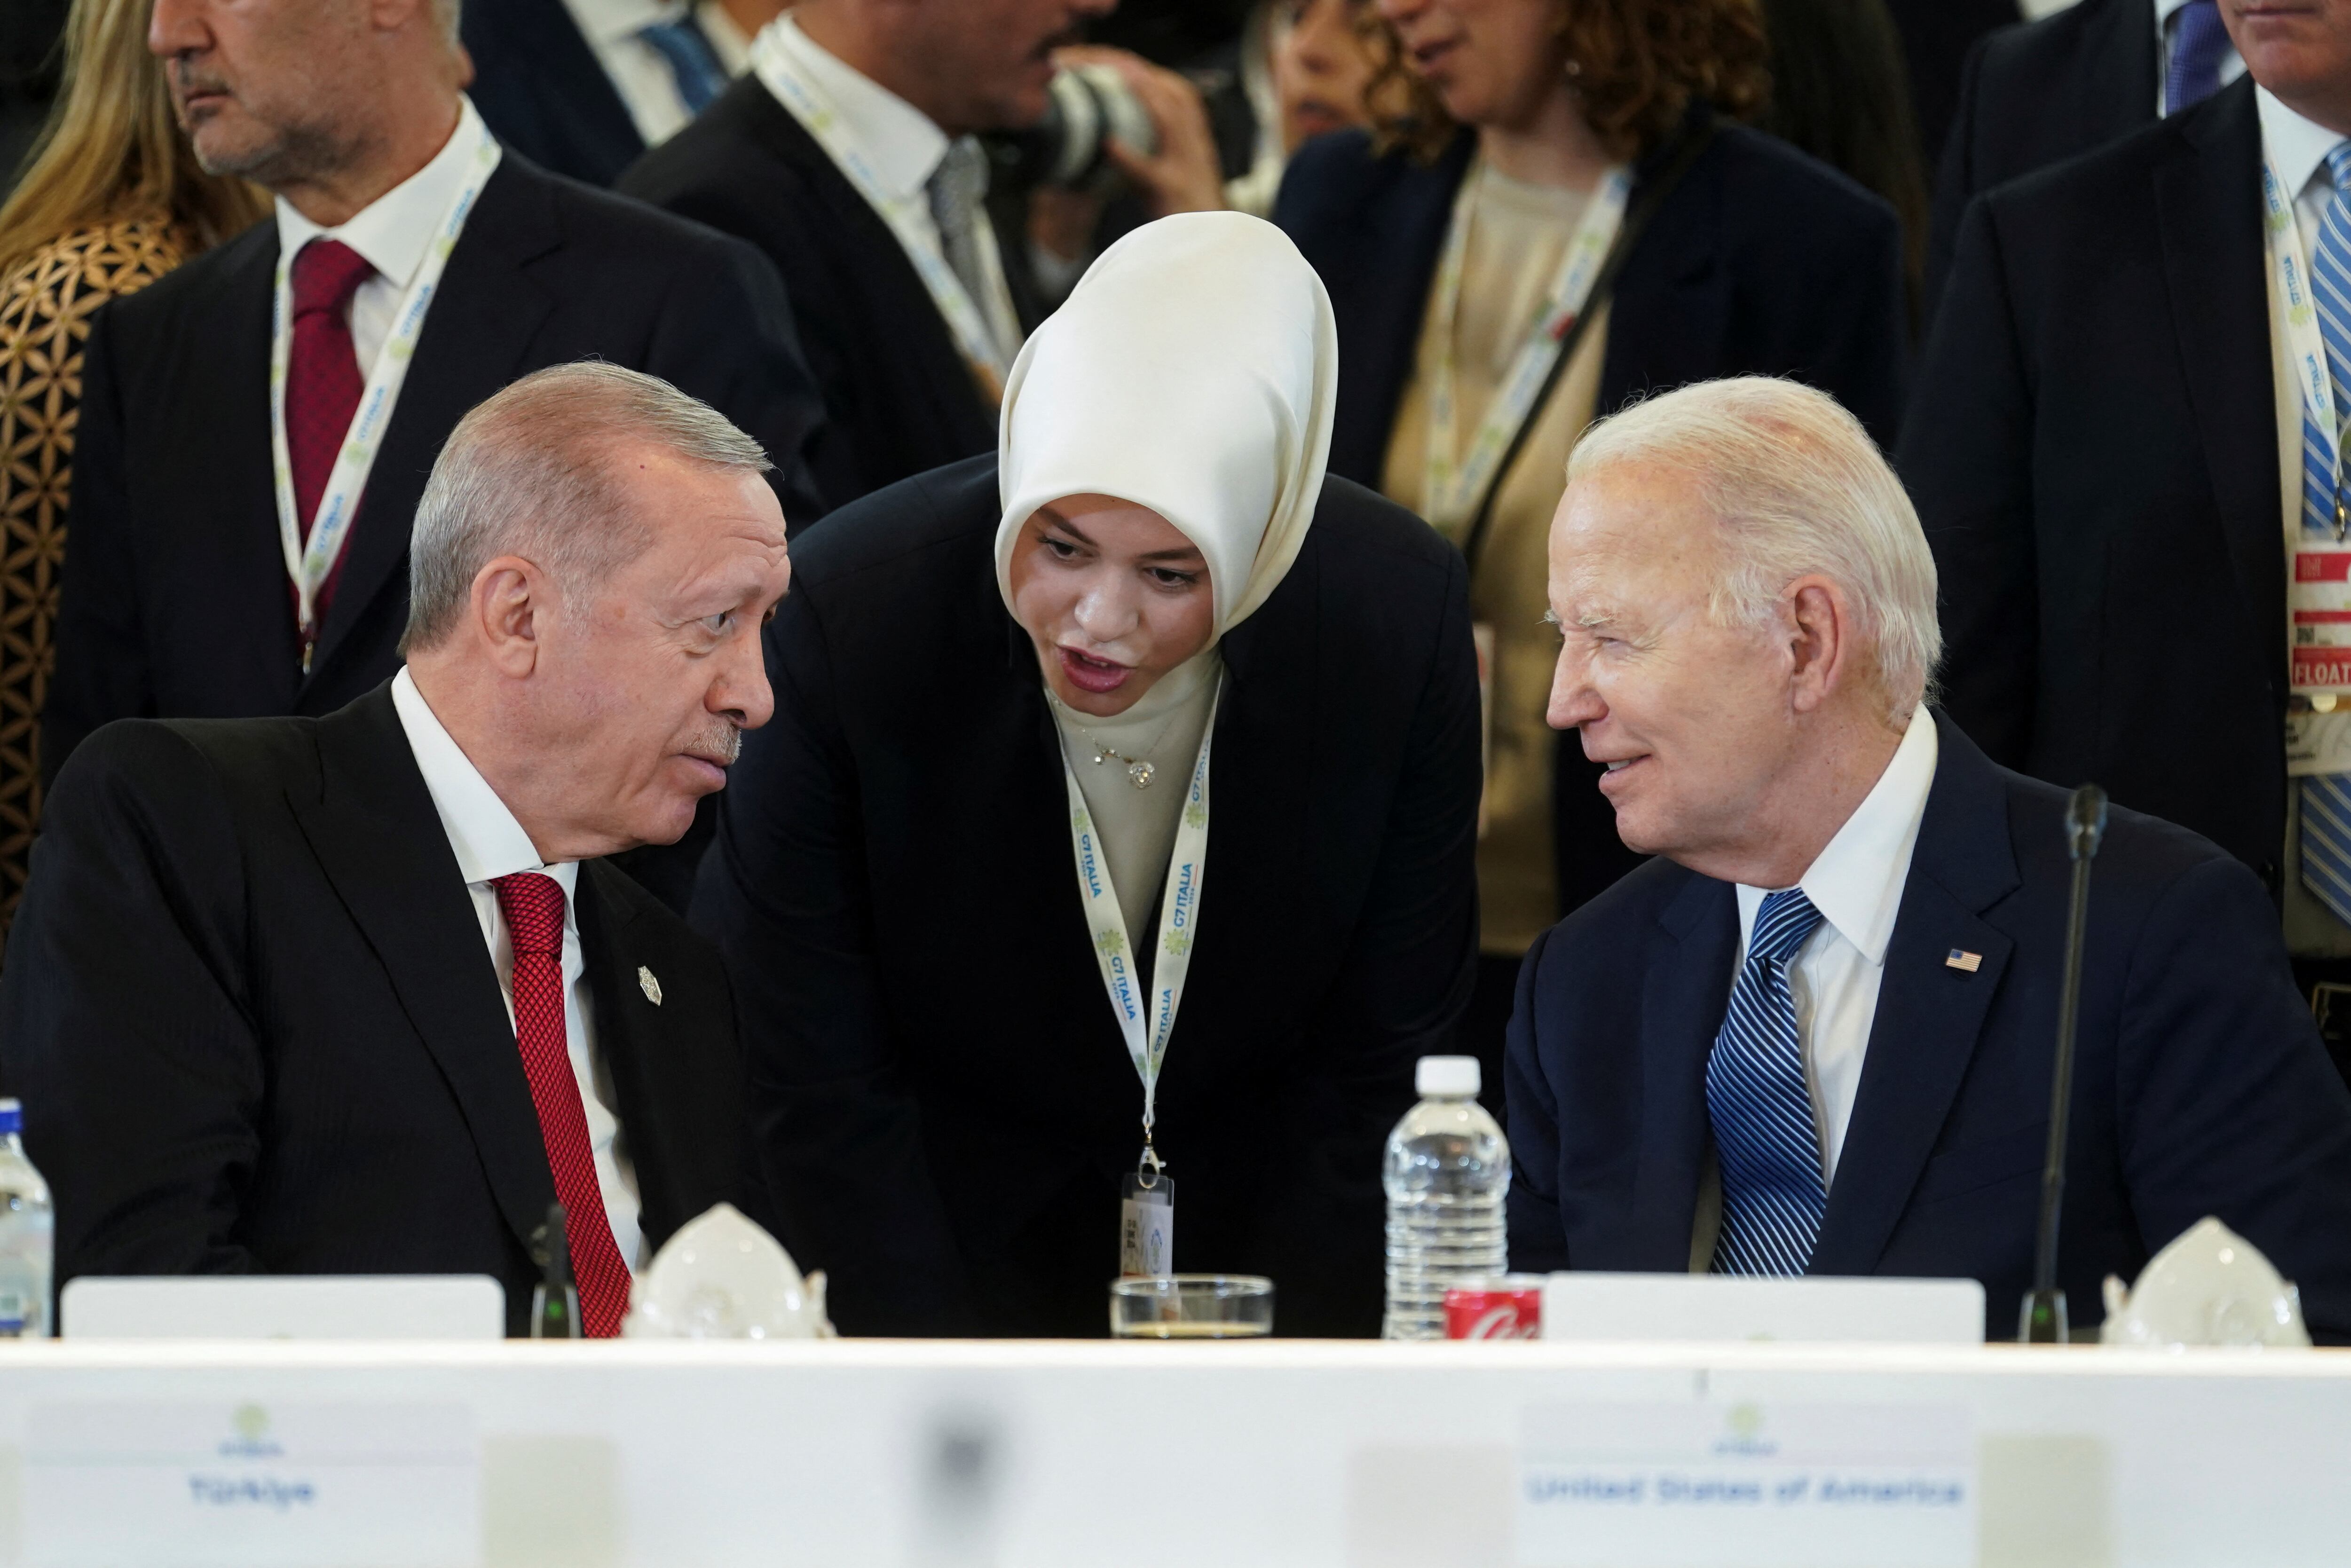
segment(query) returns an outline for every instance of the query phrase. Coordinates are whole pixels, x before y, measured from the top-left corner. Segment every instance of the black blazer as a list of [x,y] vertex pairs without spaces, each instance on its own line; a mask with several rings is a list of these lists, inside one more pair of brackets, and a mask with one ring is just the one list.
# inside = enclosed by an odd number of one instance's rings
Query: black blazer
[[1900,35],[1908,70],[1911,101],[1924,157],[1931,167],[1953,119],[1965,62],[1972,46],[1989,31],[2020,21],[2017,0],[1887,0],[1887,9]]
[[998,418],[919,276],[892,231],[798,120],[755,75],[741,78],[692,123],[631,168],[617,183],[621,192],[754,243],[776,264],[789,288],[803,346],[823,396],[829,429],[817,477],[829,501],[837,506],[909,476],[993,450]]
[[[57,1280],[86,1274],[486,1272],[506,1284],[510,1331],[523,1332],[538,1271],[530,1250],[556,1194],[521,1060],[474,907],[386,687],[327,717],[119,723],[90,737],[50,799],[0,989],[0,1083],[25,1101],[26,1150],[55,1189]],[[742,1071],[726,980],[716,955],[624,874],[591,861],[580,866],[577,914],[596,1007],[596,1042],[611,1071],[653,1244],[721,1199],[765,1212],[746,1183]],[[640,988],[640,965],[659,980],[659,1006]]]
[[2152,9],[2146,0],[2079,0],[2078,4],[2035,22],[2004,28],[1984,38],[1970,52],[1959,83],[1958,103],[1938,165],[1928,265],[1928,320],[1946,286],[1962,218],[1973,197],[1996,185],[2106,145],[2156,121],[2161,70]]
[[[2351,1335],[2351,1102],[2294,986],[2268,901],[2255,880],[2208,841],[2154,819],[2116,809],[2094,868],[2059,1269],[2077,1325],[2100,1320],[2102,1278],[2134,1279],[2151,1254],[2208,1213],[2246,1236],[2298,1284],[2311,1329],[2330,1339]],[[2066,793],[1992,765],[1948,719],[1938,720],[1940,757],[1889,948],[1861,1082],[1809,1273],[1979,1279],[1987,1289],[1987,1334],[2009,1338],[2032,1279],[2071,873],[2062,827]],[[1681,1272],[1688,1264],[1702,1166],[1711,1142],[1703,1074],[1728,1005],[1740,926],[1732,887],[1658,858],[1548,933],[1528,956],[1508,1046],[1510,1254],[1514,1268]],[[1975,973],[1949,967],[1954,949],[1980,956]]]
[[[1835,172],[1764,134],[1725,123],[1666,201],[1630,254],[1614,292],[1597,409],[1604,415],[1648,392],[1727,375],[1789,374],[1837,396],[1883,442],[1890,442],[1902,413],[1907,326],[1898,220],[1886,204]],[[1474,154],[1475,136],[1465,131],[1438,162],[1420,166],[1400,153],[1375,158],[1363,131],[1322,137],[1301,150],[1286,176],[1274,216],[1322,275],[1336,308],[1342,371],[1331,465],[1334,473],[1376,487],[1398,409],[1413,371],[1426,303],[1458,193]],[[1562,911],[1574,907],[1639,862],[1617,839],[1612,813],[1573,732],[1562,737],[1555,773],[1556,874]]]
[[630,110],[562,0],[465,0],[461,12],[461,37],[475,70],[466,91],[487,125],[507,150],[520,152],[543,169],[599,186],[609,186],[646,148]]
[[2066,786],[2095,779],[2121,804],[2175,821],[2218,842],[2276,885],[2285,823],[2286,570],[2261,192],[2261,145],[2252,84],[2247,80],[2107,150],[1991,191],[1970,211],[1942,315],[1930,339],[1900,466],[1936,555],[1941,579],[1945,705],[1998,762]]
[[[795,546],[795,584],[772,629],[778,716],[747,739],[695,904],[695,923],[723,948],[741,999],[758,1138],[796,1258],[830,1271],[835,1317],[848,1333],[1102,1335],[1115,1263],[1120,1178],[1140,1154],[1141,1088],[1101,982],[1075,884],[1061,751],[1030,643],[1002,606],[994,574],[997,470],[990,457],[917,478],[845,508]],[[1288,579],[1222,645],[1229,677],[1217,722],[1211,831],[1197,947],[1158,1094],[1158,1144],[1176,1182],[1176,1264],[1182,1269],[1271,1275],[1284,1333],[1375,1333],[1382,1305],[1381,1155],[1385,1135],[1412,1102],[1413,1062],[1445,1047],[1473,975],[1479,703],[1463,565],[1423,524],[1354,486],[1332,480]]]
[[485,190],[451,259],[364,495],[310,674],[305,678],[274,504],[267,382],[277,225],[266,222],[100,312],[88,344],[74,505],[44,729],[43,773],[51,782],[78,743],[100,724],[124,716],[241,716],[331,713],[390,677],[407,613],[410,518],[444,439],[466,411],[524,373],[592,356],[658,375],[716,406],[770,451],[788,517],[806,522],[819,507],[800,456],[821,416],[780,287],[768,264],[742,244],[546,173],[509,152]]

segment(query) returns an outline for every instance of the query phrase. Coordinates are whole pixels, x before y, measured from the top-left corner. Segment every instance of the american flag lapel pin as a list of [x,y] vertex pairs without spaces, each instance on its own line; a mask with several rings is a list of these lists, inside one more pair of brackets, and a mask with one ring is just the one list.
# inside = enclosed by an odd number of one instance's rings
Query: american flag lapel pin
[[1955,948],[1949,951],[1945,961],[1948,967],[1970,974],[1977,972],[1980,967],[1983,957],[1980,954]]

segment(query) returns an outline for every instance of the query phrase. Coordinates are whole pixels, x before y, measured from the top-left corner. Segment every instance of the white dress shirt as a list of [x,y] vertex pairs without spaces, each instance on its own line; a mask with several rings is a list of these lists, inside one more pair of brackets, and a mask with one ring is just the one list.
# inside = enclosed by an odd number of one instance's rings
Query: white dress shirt
[[[1875,1017],[1885,962],[1939,754],[1936,723],[1922,704],[1877,783],[1797,883],[1823,918],[1789,965],[1789,980],[1820,1140],[1824,1184],[1833,1182],[1855,1100]],[[1731,975],[1743,966],[1757,914],[1769,890],[1740,884],[1736,891],[1740,933]]]
[[492,881],[509,874],[534,871],[556,880],[566,896],[562,966],[568,1054],[580,1097],[605,1212],[619,1255],[632,1270],[643,1266],[638,1186],[620,1130],[610,1069],[594,1049],[593,995],[587,982],[576,911],[577,863],[544,864],[528,833],[443,727],[403,667],[392,683],[395,709],[467,886],[513,1026],[513,948]]
[[[2154,0],[2155,25],[2158,47],[2157,112],[2159,118],[2169,112],[2166,93],[2175,39],[2171,20],[2190,0]],[[2225,51],[2220,61],[2218,76],[2220,85],[2225,87],[2245,73],[2245,65],[2232,46]]]
[[740,75],[747,61],[747,42],[722,7],[709,0],[695,5],[684,0],[564,0],[566,8],[618,93],[647,146],[659,145],[695,118],[678,90],[675,75],[666,57],[639,35],[649,26],[680,21],[690,14],[711,43],[719,64],[731,75]]
[[[2294,193],[2294,214],[2305,260],[2314,255],[2334,193],[2325,155],[2346,138],[2299,115],[2264,89],[2256,89],[2256,103],[2265,152],[2284,188]],[[2303,401],[2280,286],[2263,254],[2269,299],[2283,546],[2289,569],[2303,535]],[[2300,957],[2351,957],[2351,932],[2301,883],[2299,859],[2299,789],[2287,789],[2288,824],[2282,864],[2283,929],[2290,953]],[[2307,742],[2325,754],[2351,750],[2351,709],[2300,717]]]
[[274,204],[282,255],[291,258],[314,236],[340,240],[369,262],[375,272],[356,289],[347,317],[362,380],[368,377],[393,326],[399,306],[422,265],[448,208],[466,181],[481,120],[467,99],[451,137],[426,165],[335,229],[321,228],[280,196]]
[[[850,138],[875,174],[887,199],[901,205],[911,227],[933,257],[944,262],[946,253],[929,204],[928,184],[952,144],[944,131],[911,103],[863,75],[809,38],[789,10],[768,26],[762,36],[775,40],[780,62],[821,101],[830,101]],[[1017,312],[1003,281],[1000,259],[991,256],[987,270],[997,285],[977,302],[1008,361],[1024,340]],[[977,215],[977,242],[984,251],[996,251],[997,240],[985,212]]]

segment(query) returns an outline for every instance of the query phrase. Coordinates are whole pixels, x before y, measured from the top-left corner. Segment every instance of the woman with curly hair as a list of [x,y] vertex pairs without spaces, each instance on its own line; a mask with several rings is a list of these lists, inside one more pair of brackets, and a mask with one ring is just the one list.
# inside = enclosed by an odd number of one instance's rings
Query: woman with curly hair
[[1467,554],[1489,697],[1488,763],[1479,858],[1482,959],[1466,1039],[1495,1083],[1518,962],[1535,936],[1635,864],[1573,733],[1556,736],[1543,721],[1558,635],[1546,626],[1546,538],[1569,452],[1587,423],[1646,393],[1720,375],[1789,374],[1834,394],[1887,443],[1901,413],[1906,331],[1901,229],[1887,205],[1825,166],[1738,121],[1759,112],[1768,93],[1767,41],[1755,0],[1376,0],[1386,59],[1373,89],[1374,130],[1325,137],[1303,149],[1287,174],[1275,216],[1323,276],[1337,311],[1342,371],[1331,467],[1416,509]]

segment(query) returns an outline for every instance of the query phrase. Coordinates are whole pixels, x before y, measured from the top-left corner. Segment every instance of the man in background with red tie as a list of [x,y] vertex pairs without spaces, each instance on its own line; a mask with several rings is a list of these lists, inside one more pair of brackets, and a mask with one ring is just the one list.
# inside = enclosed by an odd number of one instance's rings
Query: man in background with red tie
[[0,987],[0,1085],[26,1102],[25,1139],[57,1196],[57,1274],[485,1273],[502,1280],[517,1332],[543,1264],[549,1204],[562,1202],[587,1333],[617,1333],[634,1270],[682,1224],[723,1200],[760,1214],[731,996],[716,953],[603,856],[677,839],[772,706],[759,630],[789,584],[785,527],[758,445],[714,411],[650,376],[592,362],[538,371],[473,411],[454,432],[419,501],[400,673],[329,716],[118,722],[91,736],[59,778]]
[[455,0],[156,0],[149,36],[204,166],[256,180],[277,194],[276,218],[206,256],[128,310],[102,312],[92,329],[77,455],[78,481],[44,735],[43,774],[51,780],[83,737],[113,717],[329,714],[390,677],[403,622],[409,523],[433,456],[464,412],[533,369],[590,357],[649,371],[712,403],[773,455],[778,492],[797,527],[820,511],[803,458],[822,414],[774,267],[742,241],[551,176],[499,147],[461,90],[470,69],[455,41]]

